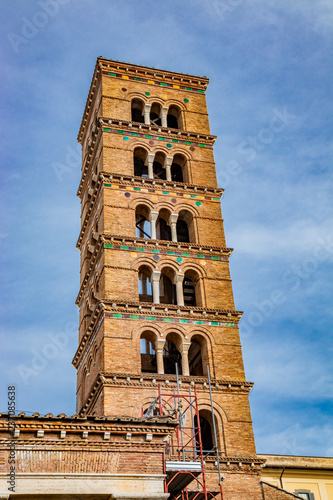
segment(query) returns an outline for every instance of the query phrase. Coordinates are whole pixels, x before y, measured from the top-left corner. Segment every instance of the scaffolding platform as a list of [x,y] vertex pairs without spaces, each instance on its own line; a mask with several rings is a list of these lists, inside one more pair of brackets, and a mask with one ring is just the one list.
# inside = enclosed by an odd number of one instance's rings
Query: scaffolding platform
[[202,466],[201,462],[194,462],[172,461],[165,461],[165,470],[167,478],[166,480],[166,484],[169,492],[176,496],[183,490],[195,479],[202,473]]

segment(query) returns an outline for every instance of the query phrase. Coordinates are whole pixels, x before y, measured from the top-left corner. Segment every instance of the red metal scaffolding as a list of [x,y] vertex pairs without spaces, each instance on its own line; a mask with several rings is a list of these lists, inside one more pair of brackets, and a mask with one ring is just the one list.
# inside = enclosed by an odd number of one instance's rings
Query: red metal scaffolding
[[219,478],[219,484],[216,490],[207,489],[206,480],[205,464],[200,425],[200,419],[196,387],[192,394],[191,387],[187,393],[181,391],[177,376],[177,390],[169,391],[159,385],[158,392],[159,414],[177,417],[180,423],[171,437],[165,452],[164,471],[166,475],[165,484],[165,492],[170,494],[170,500],[223,500],[222,485],[219,463],[219,453],[216,444],[216,435],[215,431],[215,446],[214,450],[217,458]]

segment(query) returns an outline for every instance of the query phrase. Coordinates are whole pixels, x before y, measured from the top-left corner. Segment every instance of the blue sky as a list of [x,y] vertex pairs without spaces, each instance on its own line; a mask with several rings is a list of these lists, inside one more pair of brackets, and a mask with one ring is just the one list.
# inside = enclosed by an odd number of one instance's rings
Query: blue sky
[[[81,174],[76,137],[97,56],[210,77],[207,98],[212,133],[218,136],[214,152],[220,186],[225,188],[222,207],[228,246],[236,248],[230,262],[237,310],[244,310],[241,333],[247,379],[256,382],[250,397],[258,453],[272,453],[333,456],[332,391],[332,310],[333,284],[332,146],[332,66],[333,4],[327,0],[279,0],[224,0],[190,1],[80,0],[15,0],[1,3],[1,144],[1,254],[0,328],[1,338],[0,409],[6,410],[6,385],[16,383],[18,410],[75,414],[75,370],[70,364],[77,345],[78,312],[74,304],[79,284],[79,253],[75,247],[79,229],[80,204],[75,195]],[[68,170],[59,178],[54,165],[66,163]]]

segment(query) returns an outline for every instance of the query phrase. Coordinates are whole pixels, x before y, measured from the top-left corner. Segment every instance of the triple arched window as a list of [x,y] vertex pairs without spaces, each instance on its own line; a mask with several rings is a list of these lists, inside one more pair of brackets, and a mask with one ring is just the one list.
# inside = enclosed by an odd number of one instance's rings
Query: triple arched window
[[173,104],[169,106],[163,105],[159,102],[145,103],[142,99],[134,98],[131,103],[131,118],[133,122],[165,127],[175,129],[182,130],[182,116],[180,107]]

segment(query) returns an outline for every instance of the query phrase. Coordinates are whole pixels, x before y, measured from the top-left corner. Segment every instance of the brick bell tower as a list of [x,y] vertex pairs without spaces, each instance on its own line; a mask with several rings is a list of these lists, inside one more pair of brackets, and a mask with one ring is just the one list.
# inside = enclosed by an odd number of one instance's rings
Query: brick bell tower
[[[238,326],[242,314],[235,309],[228,263],[232,250],[226,247],[220,203],[223,190],[218,187],[213,152],[215,137],[210,134],[205,92],[209,82],[208,78],[188,75],[109,60],[100,57],[97,61],[78,137],[82,150],[82,176],[78,192],[82,204],[81,229],[77,245],[81,252],[80,288],[76,303],[80,309],[79,344],[73,363],[77,370],[77,412],[81,415],[139,417],[157,395],[158,386],[176,388],[176,363],[183,390],[196,387],[204,449],[212,447],[212,423],[215,418],[224,484],[225,499],[261,498],[258,481],[260,462],[256,455],[248,397],[252,384],[245,379]],[[212,381],[213,417],[207,375],[208,365]]]

